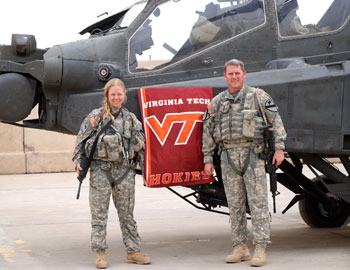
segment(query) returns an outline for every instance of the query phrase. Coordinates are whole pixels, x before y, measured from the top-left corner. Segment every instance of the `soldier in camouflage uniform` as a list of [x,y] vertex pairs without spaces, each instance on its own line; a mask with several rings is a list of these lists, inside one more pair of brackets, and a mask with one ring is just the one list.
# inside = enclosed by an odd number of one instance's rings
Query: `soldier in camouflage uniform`
[[214,149],[218,147],[221,160],[222,176],[230,214],[233,249],[232,253],[225,258],[228,263],[250,260],[250,254],[247,244],[246,195],[247,194],[251,215],[255,249],[253,258],[251,262],[251,266],[263,266],[266,260],[265,248],[270,238],[270,221],[267,194],[267,185],[265,167],[265,161],[258,158],[264,147],[263,136],[263,121],[259,113],[259,100],[268,120],[273,125],[274,131],[275,153],[272,161],[276,166],[280,165],[284,158],[284,152],[286,133],[276,106],[271,98],[265,91],[245,85],[244,80],[246,73],[243,62],[233,59],[225,63],[224,76],[228,84],[228,89],[215,97],[210,103],[204,116],[203,139],[204,169],[207,175],[212,175],[214,170],[213,159]]
[[[134,219],[133,214],[135,195],[135,174],[134,169],[136,160],[143,163],[144,139],[144,135],[142,129],[142,125],[135,115],[121,107],[126,98],[126,89],[124,83],[118,79],[112,79],[104,86],[104,106],[94,110],[85,118],[81,125],[77,138],[73,156],[73,161],[76,165],[78,176],[81,169],[81,156],[84,151],[89,156],[92,146],[99,131],[112,119],[113,121],[110,127],[99,136],[97,145],[90,168],[90,180],[89,199],[91,214],[92,231],[91,236],[92,250],[96,252],[96,269],[107,268],[106,252],[105,251],[108,247],[106,240],[106,229],[109,205],[111,194],[118,213],[120,225],[122,233],[123,241],[127,251],[127,262],[131,263],[146,264],[151,263],[150,258],[145,256],[140,253],[141,240],[138,234],[136,223]],[[119,115],[115,114],[120,110]]]

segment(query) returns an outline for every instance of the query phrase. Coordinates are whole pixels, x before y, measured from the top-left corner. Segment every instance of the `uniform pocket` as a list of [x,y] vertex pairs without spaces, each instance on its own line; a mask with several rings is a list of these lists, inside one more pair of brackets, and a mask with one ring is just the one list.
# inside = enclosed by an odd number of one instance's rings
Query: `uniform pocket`
[[108,161],[114,161],[112,162],[119,161],[123,158],[123,154],[122,139],[120,133],[112,135],[107,135],[103,136],[102,143],[102,147],[104,147],[106,152]]
[[[89,157],[94,143],[96,137],[95,136],[91,138],[86,141],[85,146],[85,150],[84,148],[86,156]],[[96,156],[96,153],[94,153],[94,156]]]
[[97,146],[96,149],[96,154],[95,152],[94,157],[105,158],[107,157],[107,154],[106,149],[103,142],[103,136],[100,136],[98,140]]
[[[95,151],[93,155],[93,158],[97,159],[100,158],[107,158],[107,154],[103,141],[103,136],[99,136]],[[93,137],[87,141],[85,147],[85,151],[88,157],[89,157],[93,147],[96,137]]]
[[243,125],[242,132],[244,137],[250,138],[254,137],[256,121],[257,111],[255,110],[244,110],[242,111],[243,115]]

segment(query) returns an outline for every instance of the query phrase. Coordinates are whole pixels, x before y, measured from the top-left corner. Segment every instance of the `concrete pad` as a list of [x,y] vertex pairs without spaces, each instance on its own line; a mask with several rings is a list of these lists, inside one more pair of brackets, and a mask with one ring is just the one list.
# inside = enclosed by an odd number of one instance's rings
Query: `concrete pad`
[[[75,173],[53,173],[49,174],[0,175],[0,269],[23,270],[58,269],[94,269],[95,254],[90,251],[90,216],[88,202],[88,180],[83,183],[80,200],[75,199],[78,183]],[[152,264],[147,266],[134,265],[126,263],[124,246],[122,242],[117,214],[111,203],[107,239],[110,247],[107,252],[109,269],[145,269],[149,270],[172,269],[251,269],[249,261],[231,265],[224,262],[225,256],[232,250],[228,216],[198,210],[164,188],[150,189],[143,186],[141,177],[137,177],[135,218],[137,222],[140,235],[143,240],[142,252],[152,258]],[[297,206],[292,207],[285,215],[280,214],[294,195],[279,184],[278,188],[281,193],[277,198],[277,214],[272,214],[272,243],[268,248],[268,262],[262,269],[322,269],[350,269],[350,226],[343,229],[312,229],[305,224],[299,215]],[[185,194],[191,191],[187,188],[178,186],[177,191]],[[227,211],[226,207],[218,210]],[[253,248],[250,241],[249,248]]]

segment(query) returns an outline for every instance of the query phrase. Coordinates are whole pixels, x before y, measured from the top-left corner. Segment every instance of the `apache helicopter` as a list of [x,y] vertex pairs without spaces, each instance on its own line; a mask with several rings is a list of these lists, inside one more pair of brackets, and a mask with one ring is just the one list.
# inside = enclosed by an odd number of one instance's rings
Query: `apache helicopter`
[[[140,118],[137,90],[142,87],[199,87],[212,86],[214,96],[228,87],[223,77],[223,65],[228,59],[237,58],[245,62],[247,71],[246,84],[265,89],[273,98],[278,107],[288,135],[286,150],[288,157],[279,168],[278,182],[296,194],[283,213],[298,202],[301,216],[310,227],[333,227],[346,226],[350,221],[350,122],[345,119],[350,119],[350,55],[350,0],[326,0],[326,7],[318,16],[308,22],[308,16],[314,15],[320,4],[317,0],[161,0],[143,0],[82,30],[80,34],[90,33],[90,38],[38,50],[34,35],[13,34],[11,46],[0,46],[0,121],[28,128],[35,128],[70,134],[77,134],[82,118],[94,108],[98,107],[103,97],[103,87],[106,81],[115,77],[122,78],[128,89],[128,100],[126,107]],[[185,196],[177,194],[198,208],[216,212],[215,207],[227,206],[219,164],[216,160],[217,180],[211,184],[190,186],[192,194]],[[38,109],[38,119],[16,123],[25,119],[36,105]],[[339,158],[347,173],[342,173],[328,158]],[[304,166],[308,166],[316,174],[314,179],[307,178],[302,171]],[[187,199],[191,195],[195,197],[198,205]]]

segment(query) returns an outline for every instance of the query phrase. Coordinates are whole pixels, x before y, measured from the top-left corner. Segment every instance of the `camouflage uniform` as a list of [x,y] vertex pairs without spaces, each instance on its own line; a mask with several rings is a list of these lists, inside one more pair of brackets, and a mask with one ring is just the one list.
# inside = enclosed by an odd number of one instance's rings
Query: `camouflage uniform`
[[242,89],[235,93],[230,93],[228,89],[215,97],[209,105],[204,118],[202,151],[204,155],[204,163],[213,163],[214,150],[218,146],[221,159],[222,176],[230,214],[233,246],[247,242],[246,199],[247,194],[252,219],[254,243],[265,247],[270,240],[270,224],[267,193],[266,175],[264,161],[258,158],[258,154],[264,149],[262,129],[263,121],[258,112],[259,108],[255,93],[256,90],[269,122],[273,124],[274,130],[275,149],[284,149],[284,143],[286,135],[283,124],[271,97],[265,91],[244,85]]
[[[103,250],[108,248],[106,241],[106,229],[109,205],[111,194],[118,213],[123,239],[127,252],[139,252],[140,248],[141,240],[138,234],[136,223],[133,217],[133,213],[135,196],[135,183],[134,160],[138,159],[142,164],[144,147],[144,137],[141,123],[137,120],[136,116],[123,108],[121,112],[112,124],[116,129],[109,127],[104,133],[100,135],[90,168],[90,182],[89,201],[90,205],[92,230],[91,239],[93,251]],[[86,141],[85,146],[86,155],[89,156],[92,145],[98,132],[111,120],[104,113],[102,120],[100,117],[103,107],[92,111],[83,121],[77,137],[75,148],[73,155],[73,161],[76,165],[80,163],[80,159],[84,146],[84,141]]]

